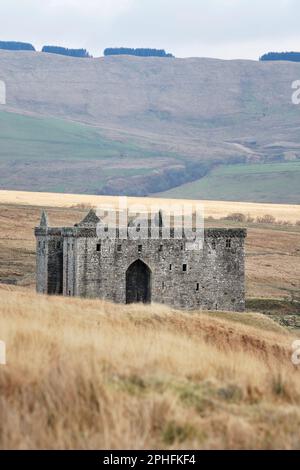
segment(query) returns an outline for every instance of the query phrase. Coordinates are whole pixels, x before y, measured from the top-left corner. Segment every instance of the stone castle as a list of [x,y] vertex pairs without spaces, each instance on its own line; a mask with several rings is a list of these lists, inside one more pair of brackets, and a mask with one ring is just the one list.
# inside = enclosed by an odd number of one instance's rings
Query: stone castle
[[49,227],[46,213],[43,212],[40,224],[35,230],[37,245],[37,292],[47,294],[99,298],[119,303],[150,302],[164,303],[176,308],[189,309],[226,310],[241,311],[245,310],[245,294],[244,279],[245,275],[244,256],[245,229],[222,229],[210,228],[204,230],[203,248],[199,250],[187,249],[187,240],[184,235],[179,239],[175,238],[171,228],[169,239],[164,239],[161,235],[161,221],[159,221],[159,233],[157,239],[148,238],[124,239],[118,236],[112,238],[108,237],[99,239],[97,227],[101,220],[93,209],[81,222],[73,227]]

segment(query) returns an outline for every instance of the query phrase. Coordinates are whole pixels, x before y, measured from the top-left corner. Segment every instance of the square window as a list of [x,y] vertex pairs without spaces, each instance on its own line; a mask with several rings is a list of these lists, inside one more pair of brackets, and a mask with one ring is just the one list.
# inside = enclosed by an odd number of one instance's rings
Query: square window
[[138,252],[142,252],[142,245],[138,245]]
[[169,265],[169,269],[171,272],[172,268],[172,264]]
[[120,252],[122,251],[122,245],[117,245],[117,251]]
[[183,272],[186,272],[187,270],[187,264],[183,264]]
[[162,252],[163,250],[163,245],[160,245],[159,250],[159,252]]
[[101,245],[102,244],[98,243],[96,249],[97,252],[100,252],[101,250]]
[[198,282],[196,285],[196,291],[199,291],[200,286]]

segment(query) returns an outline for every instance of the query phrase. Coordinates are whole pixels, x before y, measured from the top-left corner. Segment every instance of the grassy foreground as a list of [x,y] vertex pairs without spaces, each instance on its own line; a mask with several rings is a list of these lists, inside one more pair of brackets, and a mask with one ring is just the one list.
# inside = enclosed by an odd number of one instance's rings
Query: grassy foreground
[[164,448],[239,449],[269,448],[300,449],[300,370],[291,365],[291,345],[295,337],[266,317],[256,314],[214,314],[176,312],[164,306],[118,306],[100,301],[39,296],[25,289],[1,285],[0,290],[0,339],[7,343],[7,366],[0,366],[0,448],[10,449],[65,448],[129,448]]

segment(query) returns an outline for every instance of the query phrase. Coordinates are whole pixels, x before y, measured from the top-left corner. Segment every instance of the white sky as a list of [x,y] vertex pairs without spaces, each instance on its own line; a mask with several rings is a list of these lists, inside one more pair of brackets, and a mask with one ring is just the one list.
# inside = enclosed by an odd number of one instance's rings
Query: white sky
[[0,0],[0,40],[16,40],[32,43],[38,50],[44,45],[60,45],[72,48],[85,47],[95,56],[101,56],[105,47],[148,47],[163,48],[179,57],[214,57],[228,59],[235,58],[256,59],[265,52],[272,51],[300,50],[300,2],[295,0]]

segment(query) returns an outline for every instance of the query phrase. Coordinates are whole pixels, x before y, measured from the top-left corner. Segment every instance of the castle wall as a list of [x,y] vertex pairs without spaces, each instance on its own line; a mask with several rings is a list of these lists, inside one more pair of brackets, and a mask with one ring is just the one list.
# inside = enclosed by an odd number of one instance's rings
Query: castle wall
[[38,293],[47,294],[48,276],[47,274],[48,270],[48,249],[46,239],[43,235],[39,235],[36,239],[36,289]]
[[119,303],[126,303],[126,271],[136,260],[140,260],[151,269],[151,302],[165,303],[176,308],[243,311],[245,307],[245,290],[244,286],[245,274],[244,243],[246,231],[237,229],[206,229],[203,250],[188,250],[184,239],[143,239],[139,240],[106,238],[99,240],[96,235],[96,229],[91,227],[56,228],[36,228],[37,246],[37,292],[94,298],[100,298]]
[[63,295],[68,296],[73,296],[78,295],[76,289],[76,261],[77,243],[76,238],[72,237],[72,232],[66,231],[64,235],[63,244]]
[[[74,237],[73,261],[69,258],[67,269],[69,278],[71,270],[76,278],[74,290],[69,294],[94,298],[98,297],[120,303],[126,303],[126,272],[130,265],[138,259],[144,262],[151,270],[151,296],[153,302],[165,303],[174,307],[191,309],[198,308],[232,310],[239,311],[244,309],[244,236],[234,236],[234,232],[207,230],[205,238],[204,249],[200,251],[187,251],[183,240],[170,239],[166,240],[99,240],[95,237]],[[230,239],[230,248],[226,245]]]
[[63,294],[63,241],[61,236],[56,236],[52,237],[48,237],[48,290],[48,294],[59,295]]

